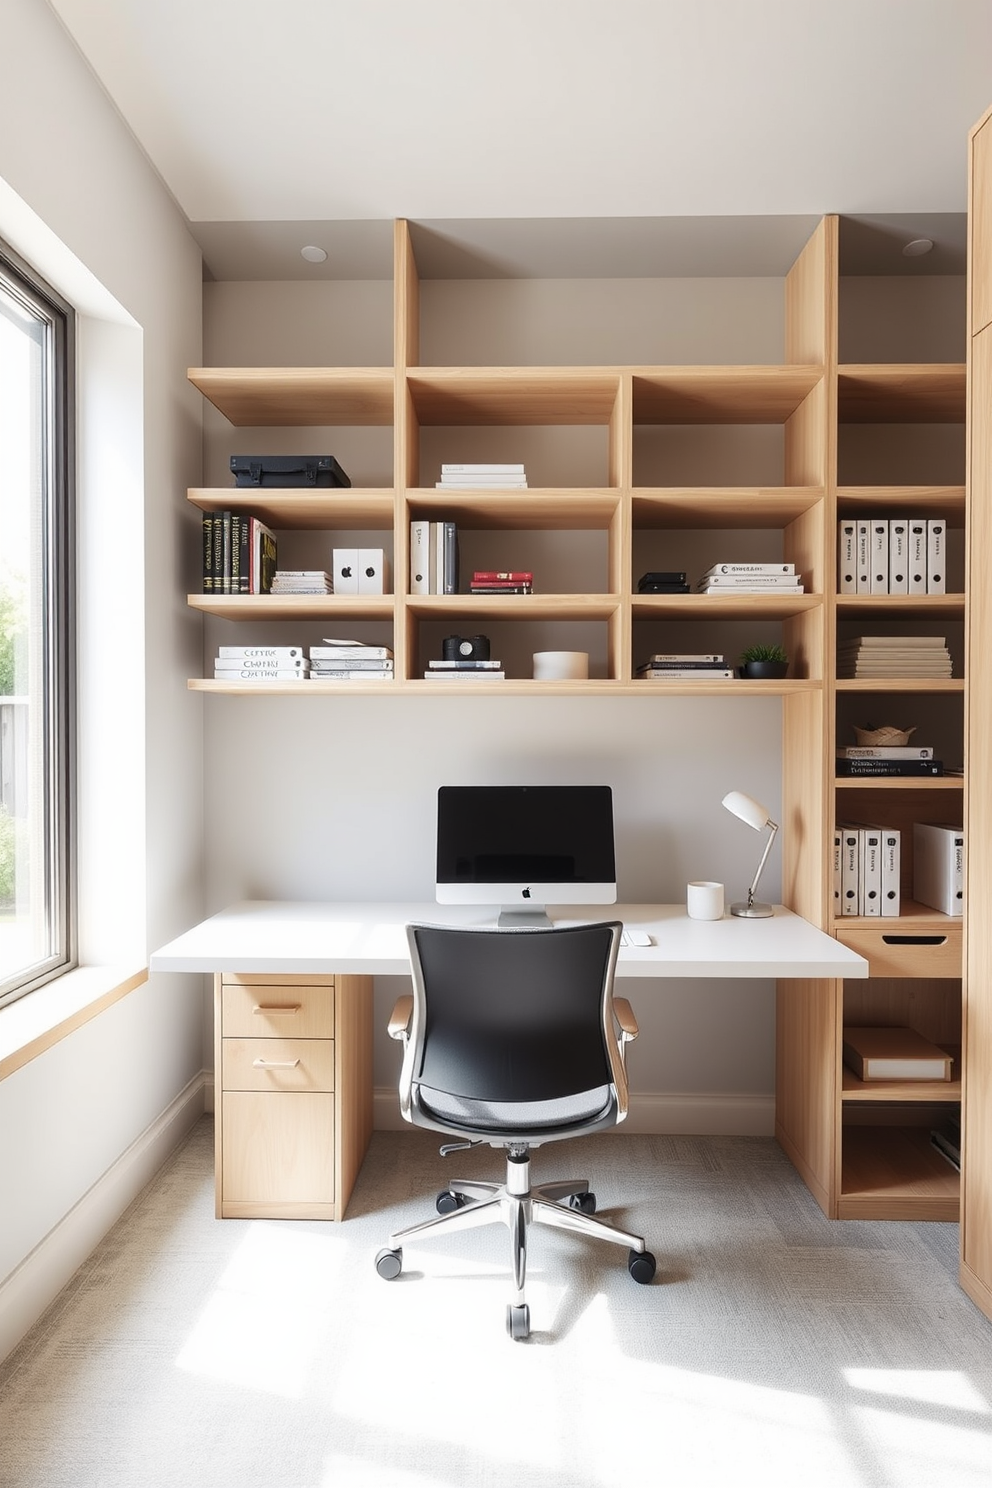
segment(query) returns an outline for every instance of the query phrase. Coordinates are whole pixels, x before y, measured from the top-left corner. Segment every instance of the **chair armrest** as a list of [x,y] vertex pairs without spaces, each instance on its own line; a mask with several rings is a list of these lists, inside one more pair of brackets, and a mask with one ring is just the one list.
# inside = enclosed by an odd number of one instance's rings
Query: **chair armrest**
[[395,1039],[405,1039],[408,1033],[413,1011],[413,996],[406,994],[399,997],[396,1002],[387,1026],[389,1036]]
[[631,1041],[637,1038],[639,1031],[637,1022],[632,1007],[626,998],[614,996],[613,1001],[613,1007],[614,1015],[621,1028],[621,1034],[623,1041]]

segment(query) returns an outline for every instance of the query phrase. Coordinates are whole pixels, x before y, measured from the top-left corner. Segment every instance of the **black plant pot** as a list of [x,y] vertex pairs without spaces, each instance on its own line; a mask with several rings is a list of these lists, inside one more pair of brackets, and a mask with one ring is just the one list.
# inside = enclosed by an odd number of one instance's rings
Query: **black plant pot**
[[788,661],[751,661],[744,664],[740,669],[741,675],[746,678],[753,679],[780,679],[786,677],[788,670]]

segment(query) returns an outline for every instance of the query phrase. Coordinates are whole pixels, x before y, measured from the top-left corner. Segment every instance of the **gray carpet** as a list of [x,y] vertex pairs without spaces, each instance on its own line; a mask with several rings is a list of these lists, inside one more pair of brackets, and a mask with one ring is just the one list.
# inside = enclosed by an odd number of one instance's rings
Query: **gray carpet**
[[992,1478],[992,1327],[956,1286],[958,1228],[948,1224],[827,1222],[775,1144],[767,1139],[603,1135],[540,1149],[533,1177],[589,1176],[603,1214],[646,1235],[660,1262],[654,1285],[639,1287],[627,1276],[624,1251],[541,1228],[532,1241],[528,1290],[534,1334],[526,1344],[505,1336],[508,1242],[501,1226],[407,1247],[403,1276],[387,1284],[374,1272],[373,1256],[391,1228],[428,1216],[448,1176],[496,1175],[502,1159],[487,1149],[442,1160],[427,1133],[377,1133],[344,1224],[214,1220],[211,1123],[206,1117],[0,1371],[0,1483],[5,1488],[505,1488],[691,1488],[754,1483],[766,1488],[987,1488]]

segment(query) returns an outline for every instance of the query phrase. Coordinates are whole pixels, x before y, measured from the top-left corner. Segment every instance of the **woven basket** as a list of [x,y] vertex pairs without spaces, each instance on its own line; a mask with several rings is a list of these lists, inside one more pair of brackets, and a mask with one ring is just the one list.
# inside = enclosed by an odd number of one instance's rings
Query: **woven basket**
[[869,729],[853,726],[857,740],[858,746],[900,746],[908,744],[911,735],[916,731],[915,726],[907,730],[900,729],[890,726]]

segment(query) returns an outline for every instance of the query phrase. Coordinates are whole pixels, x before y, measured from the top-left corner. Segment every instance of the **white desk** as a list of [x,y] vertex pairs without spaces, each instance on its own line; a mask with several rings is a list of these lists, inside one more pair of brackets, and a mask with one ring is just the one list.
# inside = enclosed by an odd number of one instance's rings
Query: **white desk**
[[[153,953],[149,961],[153,972],[206,972],[215,974],[215,1176],[217,1217],[313,1218],[342,1219],[372,1130],[372,976],[410,973],[405,927],[411,920],[462,926],[493,925],[493,912],[425,903],[317,903],[246,901],[227,908]],[[559,926],[615,918],[650,934],[650,947],[620,947],[618,977],[692,978],[862,978],[868,976],[868,961],[781,906],[766,920],[690,921],[683,906],[617,905],[604,909],[559,905],[548,912]]]
[[[423,903],[343,903],[244,901],[225,909],[156,951],[150,959],[151,971],[269,973],[382,975],[410,973],[404,926],[411,921],[465,926],[493,924],[493,914],[479,909]],[[868,960],[779,905],[768,919],[746,920],[729,916],[715,922],[690,920],[683,905],[618,905],[605,907],[555,906],[548,911],[553,923],[567,925],[598,919],[620,919],[628,926],[646,931],[654,942],[649,948],[621,947],[617,970],[619,977],[867,978]]]

